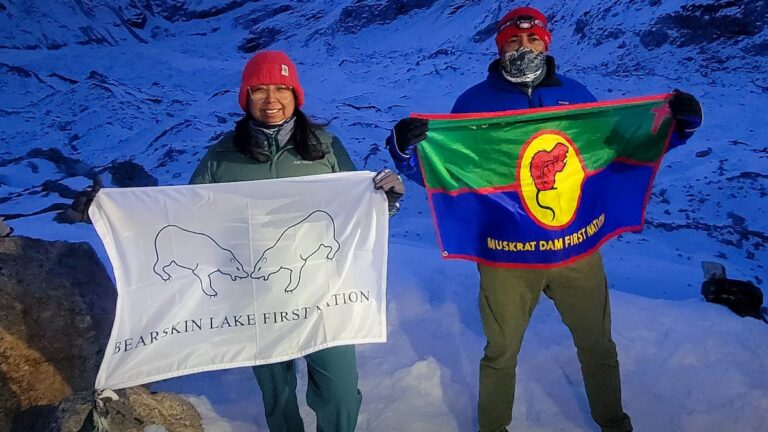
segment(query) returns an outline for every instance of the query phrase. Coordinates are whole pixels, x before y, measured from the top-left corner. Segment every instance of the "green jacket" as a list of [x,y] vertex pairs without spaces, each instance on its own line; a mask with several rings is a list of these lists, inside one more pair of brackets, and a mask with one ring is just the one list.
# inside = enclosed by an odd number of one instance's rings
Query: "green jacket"
[[234,145],[234,132],[228,133],[210,148],[195,170],[190,180],[190,184],[220,183],[304,176],[333,173],[344,171],[356,171],[354,164],[338,138],[321,129],[316,131],[319,138],[327,153],[323,159],[312,161],[305,160],[300,157],[293,146],[290,135],[277,133],[271,136],[265,134],[264,139],[269,141],[272,160],[268,162],[258,162],[238,152]]

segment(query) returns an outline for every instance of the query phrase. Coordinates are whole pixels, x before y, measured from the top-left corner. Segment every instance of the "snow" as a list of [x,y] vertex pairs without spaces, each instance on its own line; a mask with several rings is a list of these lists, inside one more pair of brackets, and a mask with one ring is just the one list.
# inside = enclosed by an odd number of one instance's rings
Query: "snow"
[[[0,184],[0,214],[28,213],[68,199],[39,191],[44,180],[56,180],[77,190],[91,183],[86,178],[62,174],[50,161],[25,157],[30,149],[53,147],[98,169],[112,161],[129,159],[141,164],[164,185],[185,183],[215,134],[228,130],[240,115],[236,94],[241,68],[249,56],[236,49],[249,32],[234,23],[237,17],[257,14],[289,2],[295,9],[265,19],[265,24],[287,31],[271,48],[286,50],[296,61],[307,100],[306,111],[323,121],[342,139],[360,168],[374,171],[392,164],[382,142],[396,120],[413,112],[447,112],[461,91],[482,79],[496,51],[491,39],[474,43],[473,38],[512,6],[514,2],[439,0],[430,8],[410,12],[391,23],[369,25],[350,35],[335,31],[340,11],[354,0],[246,3],[233,11],[206,19],[171,22],[151,15],[145,29],[134,31],[149,43],[139,43],[104,4],[121,6],[128,1],[88,2],[88,16],[72,4],[49,0],[4,2],[10,13],[0,13],[0,46],[15,47],[56,42],[67,45],[54,50],[0,48],[0,63],[32,71],[28,77],[0,67],[0,158]],[[598,0],[561,2],[542,0],[532,4],[555,16],[552,49],[561,71],[583,82],[601,99],[656,94],[679,88],[697,95],[705,109],[705,124],[687,145],[667,153],[656,181],[643,232],[623,235],[602,247],[611,292],[613,330],[621,367],[624,405],[638,431],[711,432],[766,429],[768,416],[768,326],[701,299],[701,261],[724,262],[731,277],[768,285],[768,218],[768,151],[764,145],[767,57],[741,54],[741,49],[766,42],[768,32],[728,40],[727,61],[717,62],[720,45],[663,46],[648,50],[638,40],[658,16],[698,4],[693,0],[655,2]],[[388,311],[389,342],[357,347],[362,403],[358,431],[470,431],[476,429],[477,373],[484,342],[477,309],[478,275],[473,263],[440,260],[424,191],[410,182],[401,212],[391,222]],[[519,360],[516,401],[511,429],[530,431],[594,431],[571,338],[550,301],[543,296],[528,328]],[[178,392],[198,407],[210,432],[266,431],[260,392],[249,369],[234,369],[187,376],[154,384],[153,390]],[[8,221],[17,234],[49,239],[90,242],[111,271],[103,246],[90,225],[58,225],[50,213]],[[303,400],[307,373],[301,360],[299,398],[307,430],[314,430],[314,416]],[[78,28],[91,25],[113,45],[85,41]],[[196,12],[220,4],[207,0],[177,2]],[[579,20],[589,23],[583,38],[576,31]],[[720,13],[738,13],[738,7]]]

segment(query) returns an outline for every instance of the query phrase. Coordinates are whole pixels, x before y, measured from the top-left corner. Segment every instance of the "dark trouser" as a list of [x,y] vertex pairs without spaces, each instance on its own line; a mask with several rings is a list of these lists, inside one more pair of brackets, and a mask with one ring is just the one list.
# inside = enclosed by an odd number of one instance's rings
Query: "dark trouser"
[[553,269],[518,269],[478,266],[481,280],[479,302],[482,321],[487,341],[484,356],[480,364],[479,405],[478,410],[480,432],[504,432],[511,421],[515,389],[517,357],[521,346],[524,332],[542,291],[552,300],[571,333],[576,346],[592,416],[603,432],[627,432],[632,430],[630,418],[622,409],[619,369],[615,345],[611,338],[609,301],[606,280],[601,257],[598,252],[573,264]]
[[[357,387],[358,379],[354,346],[340,346],[321,350],[304,356],[307,363],[308,374],[307,403],[317,415],[317,432],[352,432],[355,428],[362,398],[361,394]],[[295,360],[254,367],[253,370],[263,394],[263,400],[267,422],[271,432],[303,432],[304,428],[297,403],[296,388],[297,382]]]

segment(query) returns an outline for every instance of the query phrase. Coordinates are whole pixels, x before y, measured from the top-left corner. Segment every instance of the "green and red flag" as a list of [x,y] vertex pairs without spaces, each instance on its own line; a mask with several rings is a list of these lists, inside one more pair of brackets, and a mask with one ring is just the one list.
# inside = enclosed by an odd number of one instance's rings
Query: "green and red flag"
[[607,240],[623,232],[641,230],[653,180],[669,143],[674,124],[668,105],[669,94],[567,106],[491,113],[447,115],[413,115],[430,120],[428,139],[418,145],[418,155],[443,255],[447,258],[467,259],[489,265],[512,267],[554,267],[574,261],[591,253]]

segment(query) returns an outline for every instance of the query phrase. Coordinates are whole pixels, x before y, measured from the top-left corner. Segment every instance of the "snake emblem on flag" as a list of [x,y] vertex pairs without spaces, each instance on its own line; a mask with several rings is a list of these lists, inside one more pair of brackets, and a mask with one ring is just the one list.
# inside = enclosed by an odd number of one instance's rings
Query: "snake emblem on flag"
[[568,136],[558,131],[548,131],[535,134],[522,148],[518,171],[524,206],[529,216],[544,228],[562,229],[572,222],[578,206],[585,175],[582,162],[576,146]]

